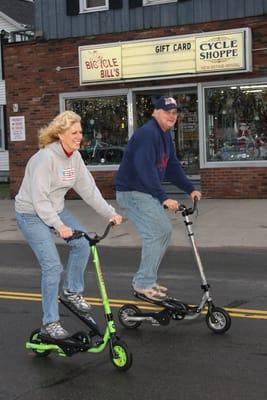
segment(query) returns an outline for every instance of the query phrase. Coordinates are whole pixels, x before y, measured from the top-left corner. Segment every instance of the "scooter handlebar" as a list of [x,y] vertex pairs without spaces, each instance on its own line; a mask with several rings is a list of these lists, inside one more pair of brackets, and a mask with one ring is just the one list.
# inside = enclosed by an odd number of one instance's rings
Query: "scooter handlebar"
[[193,206],[189,208],[182,204],[179,207],[179,211],[184,212],[186,212],[187,215],[191,215],[195,213],[197,209],[198,198],[195,196],[193,200]]
[[110,230],[115,224],[113,221],[109,222],[103,234],[101,235],[96,234],[98,233],[92,233],[95,235],[92,237],[87,233],[82,231],[76,230],[73,231],[73,235],[65,239],[68,242],[75,239],[79,239],[83,237],[87,239],[90,243],[97,243],[104,239],[108,234]]
[[[193,206],[191,207],[187,207],[187,206],[183,204],[179,204],[177,211],[184,212],[188,215],[190,215],[194,214],[197,209],[197,205],[198,199],[195,195],[193,202]],[[164,204],[163,208],[168,209],[168,206]]]

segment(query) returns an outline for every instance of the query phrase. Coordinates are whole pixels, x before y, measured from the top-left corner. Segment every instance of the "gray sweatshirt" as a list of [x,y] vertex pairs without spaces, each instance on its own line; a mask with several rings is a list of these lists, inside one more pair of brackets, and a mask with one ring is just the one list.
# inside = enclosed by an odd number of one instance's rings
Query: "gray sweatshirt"
[[37,214],[43,221],[47,225],[57,229],[63,224],[58,215],[64,209],[64,198],[67,192],[72,188],[76,191],[85,202],[96,210],[99,214],[108,219],[112,218],[116,213],[114,208],[105,201],[96,185],[91,173],[87,169],[82,159],[80,153],[76,150],[69,158],[64,152],[59,142],[54,142],[39,151],[31,157],[27,164],[24,177],[19,191],[15,198],[15,210],[20,213]]

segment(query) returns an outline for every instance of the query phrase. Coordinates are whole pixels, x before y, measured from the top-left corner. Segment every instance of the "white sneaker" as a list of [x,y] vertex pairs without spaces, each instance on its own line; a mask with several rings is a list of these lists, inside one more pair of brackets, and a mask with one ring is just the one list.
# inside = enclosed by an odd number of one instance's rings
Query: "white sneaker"
[[40,332],[40,333],[44,335],[49,336],[54,339],[64,339],[68,337],[69,337],[69,333],[63,328],[60,322],[61,321],[55,321],[42,326]]
[[70,292],[66,290],[64,290],[62,295],[61,297],[67,302],[71,303],[78,311],[85,312],[89,312],[91,309],[91,305],[85,301],[84,297],[81,294],[75,293]]

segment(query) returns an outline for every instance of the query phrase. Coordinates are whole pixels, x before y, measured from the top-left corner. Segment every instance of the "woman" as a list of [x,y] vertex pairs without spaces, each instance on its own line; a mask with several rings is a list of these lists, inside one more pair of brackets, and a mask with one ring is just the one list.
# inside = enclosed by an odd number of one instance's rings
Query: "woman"
[[[78,150],[82,139],[81,118],[75,113],[71,111],[65,111],[54,118],[50,124],[39,131],[39,151],[31,157],[27,164],[24,177],[19,191],[15,199],[16,220],[19,228],[38,259],[41,269],[41,284],[43,315],[41,333],[56,339],[62,339],[69,336],[68,332],[63,328],[59,320],[58,298],[61,273],[63,269],[54,240],[54,235],[51,228],[55,230],[61,238],[65,239],[71,236],[74,230],[86,230],[79,222],[64,206],[64,199],[67,192],[73,188],[87,204],[94,208],[98,213],[116,224],[122,223],[122,217],[116,213],[115,209],[104,200],[92,176],[87,169]],[[72,240],[68,243],[70,250],[63,286],[62,297],[76,307],[79,311],[88,312],[91,307],[81,295],[84,289],[84,271],[88,262],[90,250],[86,238]]]

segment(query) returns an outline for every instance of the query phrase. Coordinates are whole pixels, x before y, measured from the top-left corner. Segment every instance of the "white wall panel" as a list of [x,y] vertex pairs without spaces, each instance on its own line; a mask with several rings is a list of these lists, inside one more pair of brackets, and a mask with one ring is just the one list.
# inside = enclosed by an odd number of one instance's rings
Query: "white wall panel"
[[0,151],[0,171],[9,171],[9,158],[8,151]]
[[0,105],[6,105],[6,93],[5,82],[4,80],[0,80]]

